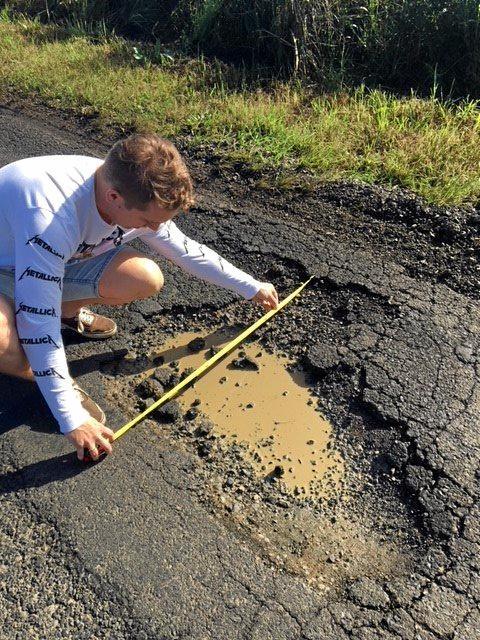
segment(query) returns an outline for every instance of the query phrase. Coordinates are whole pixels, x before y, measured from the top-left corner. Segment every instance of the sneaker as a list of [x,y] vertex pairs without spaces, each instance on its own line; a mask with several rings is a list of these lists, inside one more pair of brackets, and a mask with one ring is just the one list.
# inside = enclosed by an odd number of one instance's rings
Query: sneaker
[[76,381],[72,380],[73,387],[77,394],[80,399],[82,406],[90,415],[92,417],[102,424],[105,424],[106,420],[106,417],[104,412],[98,404],[88,395],[86,391],[81,388]]
[[117,333],[117,325],[113,320],[82,307],[77,316],[70,318],[62,317],[61,321],[63,326],[70,328],[86,338],[95,339],[103,339],[111,337]]

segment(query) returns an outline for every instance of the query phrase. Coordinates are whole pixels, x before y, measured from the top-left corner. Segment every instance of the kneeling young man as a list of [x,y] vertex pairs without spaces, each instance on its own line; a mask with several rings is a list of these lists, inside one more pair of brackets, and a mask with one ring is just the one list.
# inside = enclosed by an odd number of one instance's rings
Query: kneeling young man
[[69,375],[61,334],[61,324],[67,325],[88,338],[103,339],[114,335],[117,329],[114,321],[90,311],[86,305],[121,305],[159,293],[163,285],[163,275],[157,264],[126,244],[136,238],[193,275],[230,290],[269,309],[278,306],[278,296],[272,284],[260,282],[234,266],[211,249],[185,236],[172,220],[180,210],[187,211],[193,203],[193,187],[187,168],[174,145],[154,134],[135,134],[114,144],[105,160],[75,155],[35,157],[17,161],[0,169],[0,348],[0,372],[37,382],[61,430],[74,445],[81,460],[85,447],[96,460],[99,447],[110,453],[113,431],[106,426],[104,412]]

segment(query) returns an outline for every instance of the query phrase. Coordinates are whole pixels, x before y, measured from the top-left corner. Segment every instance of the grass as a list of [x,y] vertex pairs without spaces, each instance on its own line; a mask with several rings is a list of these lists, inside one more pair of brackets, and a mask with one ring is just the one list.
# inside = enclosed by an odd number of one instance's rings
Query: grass
[[190,55],[204,54],[247,68],[250,73],[301,78],[333,90],[343,86],[357,84],[367,77],[369,86],[386,86],[402,91],[411,87],[425,95],[436,85],[445,95],[480,97],[480,15],[478,2],[474,0],[334,0],[196,0],[176,0],[172,3],[153,0],[57,0],[7,0],[2,4],[11,12],[22,12],[45,21],[64,25],[80,33],[113,34],[149,42],[173,43]]
[[169,55],[157,54],[155,64],[133,44],[118,38],[89,38],[64,32],[28,19],[10,20],[4,13],[0,23],[0,84],[22,95],[37,96],[48,105],[98,117],[99,122],[131,128],[154,130],[169,138],[187,139],[190,145],[207,144],[216,148],[216,153],[228,161],[241,161],[261,172],[273,169],[279,183],[287,185],[346,179],[406,187],[433,203],[448,205],[478,202],[480,193],[480,104],[474,101],[443,102],[434,96],[425,100],[412,96],[399,99],[380,91],[369,91],[363,87],[354,91],[315,95],[299,85],[277,84],[268,90],[228,90],[218,71],[212,75],[203,61],[174,59]]

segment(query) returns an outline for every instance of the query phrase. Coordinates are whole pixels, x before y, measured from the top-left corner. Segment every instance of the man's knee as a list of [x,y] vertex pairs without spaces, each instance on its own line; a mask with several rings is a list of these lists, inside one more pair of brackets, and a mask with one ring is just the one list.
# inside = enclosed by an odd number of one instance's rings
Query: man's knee
[[104,273],[99,285],[99,292],[101,297],[107,300],[113,300],[127,302],[148,297],[154,295],[160,291],[164,282],[163,275],[157,264],[152,260],[134,250],[126,249],[119,254],[114,259]]
[[3,296],[0,296],[0,355],[8,349],[11,344],[16,333],[15,319],[12,302]]
[[162,271],[154,261],[146,258],[139,258],[138,261],[142,263],[137,266],[137,276],[139,283],[139,289],[140,297],[149,297],[159,293],[164,284],[164,279]]
[[12,301],[4,296],[0,295],[0,373],[2,373],[28,379],[32,379],[30,367],[18,339],[16,328],[14,310]]

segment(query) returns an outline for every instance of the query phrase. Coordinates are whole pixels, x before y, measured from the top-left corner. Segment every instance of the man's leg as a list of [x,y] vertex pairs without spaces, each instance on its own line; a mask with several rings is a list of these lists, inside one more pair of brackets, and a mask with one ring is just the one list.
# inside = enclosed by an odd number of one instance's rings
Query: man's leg
[[[74,316],[81,307],[89,304],[120,305],[148,297],[159,292],[163,285],[163,275],[156,263],[133,249],[127,248],[114,257],[104,270],[99,283],[99,292],[101,297],[62,303],[62,313],[67,317]],[[33,381],[33,375],[17,334],[13,301],[6,296],[0,295],[0,373],[14,376]]]
[[31,381],[34,379],[30,366],[19,341],[16,327],[13,301],[5,296],[0,295],[0,372],[6,374],[26,379]]
[[159,292],[163,286],[164,281],[162,272],[156,263],[137,251],[128,247],[116,255],[107,266],[101,276],[99,284],[99,298],[92,298],[63,302],[62,307],[62,317],[69,318],[76,316],[81,307],[92,305],[107,305],[118,306],[149,297]]

